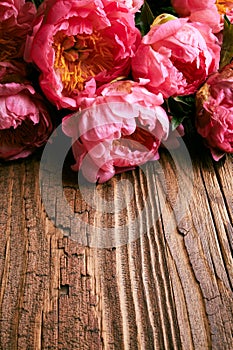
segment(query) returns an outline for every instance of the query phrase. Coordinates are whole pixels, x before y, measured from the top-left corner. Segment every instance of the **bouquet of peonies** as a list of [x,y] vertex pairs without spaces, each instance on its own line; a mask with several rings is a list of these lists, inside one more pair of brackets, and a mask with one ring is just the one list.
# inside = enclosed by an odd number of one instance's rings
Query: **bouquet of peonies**
[[202,136],[214,159],[218,161],[226,152],[233,153],[233,65],[231,61],[233,54],[233,1],[226,1],[164,0],[158,3],[140,0],[50,0],[27,2],[23,0],[2,0],[0,4],[0,159],[9,160],[26,157],[47,142],[53,130],[62,122],[63,132],[70,138],[75,162],[72,168],[77,171],[81,169],[85,177],[92,182],[104,182],[116,174],[136,167],[150,160],[159,159],[159,147],[171,137],[175,129],[183,135],[182,124],[186,118],[195,117],[196,130]]

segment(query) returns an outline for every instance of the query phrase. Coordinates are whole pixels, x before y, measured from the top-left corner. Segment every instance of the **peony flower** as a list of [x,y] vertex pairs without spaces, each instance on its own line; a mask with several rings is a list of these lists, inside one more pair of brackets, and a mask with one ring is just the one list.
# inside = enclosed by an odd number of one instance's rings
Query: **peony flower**
[[229,13],[233,9],[233,5],[232,1],[220,0],[207,0],[202,2],[198,0],[171,0],[172,5],[175,10],[179,16],[184,17],[189,17],[189,20],[193,22],[199,22],[208,24],[212,28],[214,33],[218,33],[223,29],[223,25],[224,15]]
[[219,160],[225,153],[233,153],[233,92],[232,88],[233,84],[233,62],[223,68],[223,70],[210,76],[206,82],[196,95],[197,106],[196,125],[197,131],[204,139],[206,144],[210,149],[212,155],[215,160]]
[[132,73],[135,80],[142,78],[148,79],[147,88],[152,92],[156,93],[161,92],[166,99],[171,96],[186,95],[195,93],[200,86],[205,81],[209,74],[217,70],[219,65],[220,51],[220,47],[215,36],[209,27],[200,23],[188,23],[188,19],[183,18],[179,18],[160,24],[154,25],[143,39],[136,52],[135,56],[132,60]]
[[34,4],[30,2],[29,3],[24,0],[16,0],[18,1],[10,0],[2,0],[0,4],[0,21],[2,22],[4,21],[11,20],[11,24],[24,27],[28,27],[29,25],[30,20],[32,20],[36,12],[36,9]]
[[26,2],[23,0],[14,1],[12,0],[5,0],[0,2],[0,61],[9,61],[13,59],[17,59],[23,57],[23,55],[26,37],[31,29],[31,25],[36,13],[36,9],[34,4],[30,2]]
[[172,5],[178,15],[182,17],[189,17],[190,22],[199,22],[204,23],[210,26],[215,34],[222,30],[223,26],[222,25],[222,19],[218,11],[215,0],[199,1],[201,0],[171,0]]
[[214,4],[215,6],[215,0],[207,0],[204,2],[202,2],[198,0],[171,0],[171,3],[177,14],[183,17],[188,17],[192,12],[197,11],[201,9],[211,8]]
[[81,113],[76,115],[69,115],[63,119],[63,129],[64,133],[73,139],[73,153],[76,163],[71,167],[76,171],[81,170],[84,176],[91,182],[105,182],[117,173],[132,169],[150,160],[155,160],[159,158],[158,149],[162,141],[167,138],[169,130],[169,120],[167,114],[161,106],[163,99],[161,94],[155,95],[146,90],[141,84],[135,82],[129,81],[120,81],[105,85],[98,90],[98,95],[90,105],[88,99],[83,107],[88,106],[89,108],[83,109]]
[[95,95],[96,87],[109,82],[119,76],[127,76],[130,70],[131,58],[134,54],[140,38],[140,33],[135,26],[133,15],[126,6],[120,4],[120,2],[110,1],[92,0],[85,0],[81,1],[73,0],[68,1],[62,0],[55,1],[47,0],[39,10],[39,16],[35,22],[33,34],[28,38],[25,51],[25,59],[34,63],[40,69],[40,85],[47,98],[59,108],[77,109],[80,102],[80,97]]
[[32,86],[25,80],[25,76],[23,74],[25,70],[23,65],[14,66],[9,63],[0,63],[0,159],[9,160],[27,157],[30,154],[38,147],[42,146],[47,140],[52,130],[52,124],[47,109],[41,97],[37,94]]
[[[124,4],[130,11],[130,12],[135,13],[139,11],[142,6],[144,2],[144,0],[118,0],[116,1],[120,3],[120,4]],[[110,1],[115,1],[113,0],[103,0],[104,3],[106,3]]]

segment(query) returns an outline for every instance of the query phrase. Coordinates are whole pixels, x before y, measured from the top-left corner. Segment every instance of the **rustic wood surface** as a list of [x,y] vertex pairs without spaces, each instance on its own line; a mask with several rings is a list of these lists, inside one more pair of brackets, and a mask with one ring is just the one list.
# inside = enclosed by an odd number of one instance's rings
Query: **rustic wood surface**
[[[48,174],[48,188],[43,190],[54,192],[55,219],[48,217],[40,195],[39,182],[40,152],[25,160],[0,165],[0,276],[1,280],[0,299],[0,348],[4,350],[25,349],[85,349],[89,350],[142,349],[182,349],[186,350],[223,349],[232,349],[233,308],[232,297],[233,272],[232,268],[233,206],[232,156],[228,156],[218,163],[213,162],[204,148],[194,146],[190,148],[192,162],[193,180],[190,176],[191,170],[184,166],[179,183],[177,171],[168,152],[163,151],[159,162],[149,163],[144,167],[115,177],[105,184],[89,188],[87,184],[82,184],[82,195],[77,184],[76,174],[65,168],[63,176],[64,193],[71,208],[79,218],[80,228],[99,227],[104,233],[107,228],[116,235],[118,246],[103,246],[94,240],[89,248],[70,236],[69,219],[66,227],[56,227],[56,215],[62,215],[56,201],[56,188],[51,188]],[[102,206],[108,202],[111,210],[104,211]],[[127,238],[118,237],[121,227]],[[180,187],[184,188],[184,193],[179,194]],[[145,213],[139,221],[140,212]],[[88,195],[92,202],[88,204]]]

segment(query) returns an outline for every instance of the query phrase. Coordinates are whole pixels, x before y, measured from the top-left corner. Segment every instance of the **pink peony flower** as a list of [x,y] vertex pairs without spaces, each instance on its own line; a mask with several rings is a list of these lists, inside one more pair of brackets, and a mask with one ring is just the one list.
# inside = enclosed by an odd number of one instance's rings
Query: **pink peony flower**
[[8,61],[16,58],[23,57],[23,55],[26,37],[31,29],[32,22],[34,18],[36,13],[36,9],[34,4],[30,2],[25,3],[25,0],[12,1],[14,0],[5,0],[0,2],[0,61]]
[[38,147],[42,146],[47,140],[52,130],[52,124],[48,112],[42,99],[37,93],[36,95],[34,88],[26,81],[24,76],[22,75],[25,67],[19,64],[17,67],[9,63],[0,63],[0,159],[9,160],[27,157],[30,154]]
[[219,160],[223,156],[225,152],[229,153],[233,153],[233,92],[232,88],[233,84],[233,63],[224,67],[222,71],[211,75],[203,86],[196,95],[197,106],[196,127],[198,132],[204,139],[206,144],[210,149],[212,155],[215,160]]
[[119,76],[127,76],[130,70],[131,58],[133,56],[141,36],[134,22],[134,16],[126,6],[114,1],[107,1],[103,4],[102,0],[85,0],[81,1],[73,0],[67,1],[63,0],[53,1],[49,0],[42,4],[34,29],[32,36],[28,37],[25,53],[25,60],[34,62],[41,72],[40,79],[40,85],[47,98],[59,108],[77,109],[80,102],[80,97],[95,95],[96,87],[112,80]]
[[135,56],[132,60],[132,71],[134,79],[138,79],[143,78],[148,80],[146,87],[151,91],[155,93],[161,92],[166,99],[171,96],[184,95],[195,93],[211,72],[218,70],[220,55],[220,47],[215,36],[209,27],[200,23],[188,23],[188,19],[181,18],[168,21],[159,25],[153,25],[148,34],[143,37],[142,41],[137,50]]
[[[130,11],[130,12],[135,13],[139,11],[142,6],[144,2],[144,0],[117,0],[120,4],[124,4]],[[103,0],[104,4],[105,3],[112,1],[116,1],[115,0]]]
[[[158,149],[162,141],[167,138],[169,130],[169,120],[167,114],[161,106],[163,99],[161,94],[155,95],[146,90],[141,84],[127,80],[129,81],[120,81],[105,85],[98,90],[98,95],[92,103],[91,107],[82,110],[81,114],[68,116],[63,119],[63,131],[73,139],[73,152],[76,163],[72,168],[77,171],[81,170],[84,176],[91,182],[105,182],[117,173],[132,169],[150,160],[154,160],[159,158]],[[86,100],[86,104],[83,104],[83,108],[89,105],[90,100]]]
[[218,11],[215,0],[199,1],[201,0],[172,0],[171,2],[173,7],[179,16],[184,17],[189,17],[190,22],[199,22],[204,23],[210,26],[215,34],[222,30],[222,19]]
[[0,18],[1,22],[7,20],[12,19],[12,23],[13,23],[19,26],[28,26],[29,24],[29,20],[33,20],[31,16],[34,16],[36,12],[36,9],[34,4],[30,2],[29,3],[24,0],[2,0],[0,4]]

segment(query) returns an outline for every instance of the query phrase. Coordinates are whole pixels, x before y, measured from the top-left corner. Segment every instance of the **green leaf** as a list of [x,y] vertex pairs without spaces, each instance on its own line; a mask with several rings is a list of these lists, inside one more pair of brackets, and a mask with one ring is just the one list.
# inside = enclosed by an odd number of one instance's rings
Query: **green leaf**
[[37,9],[43,1],[44,0],[31,0],[32,4],[33,2]]
[[231,62],[233,55],[233,24],[231,24],[229,20],[225,14],[224,19],[224,24],[223,37],[223,41],[221,49],[220,58],[220,69]]
[[156,17],[162,13],[168,13],[172,14],[176,16],[177,15],[174,10],[174,9],[171,4],[171,1],[169,0],[158,0],[160,1],[154,0],[147,0],[148,5],[149,5],[152,12],[154,16],[155,17]]
[[184,96],[170,97],[165,100],[166,106],[166,108],[168,112],[172,117],[171,123],[172,127],[172,130],[174,130],[187,118],[189,118],[194,115],[195,111],[195,96],[193,95],[186,95],[188,96]]
[[137,27],[140,31],[143,37],[145,35],[149,32],[151,26],[154,21],[155,18],[160,15],[164,13],[175,16],[177,16],[172,6],[171,5],[170,0],[161,0],[158,2],[154,0],[146,0],[148,1],[144,1],[144,3],[142,7],[141,8],[140,12],[137,12],[135,16],[135,23]]
[[149,29],[150,31],[150,26],[153,22],[154,20],[154,16],[147,2],[145,1],[142,7],[140,12],[136,13],[135,22],[136,25],[140,31],[142,35],[143,36],[148,33]]

